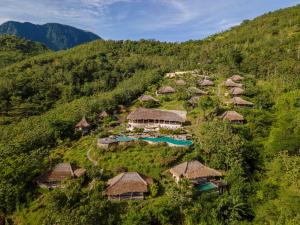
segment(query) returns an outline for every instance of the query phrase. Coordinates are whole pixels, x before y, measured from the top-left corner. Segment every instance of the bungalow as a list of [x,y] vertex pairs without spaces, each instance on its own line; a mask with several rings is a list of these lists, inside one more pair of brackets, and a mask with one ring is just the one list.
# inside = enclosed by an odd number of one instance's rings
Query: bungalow
[[139,97],[138,100],[142,102],[154,102],[158,103],[159,101],[159,100],[154,98],[154,97],[147,95],[143,95]]
[[158,130],[161,128],[166,129],[175,130],[182,127],[183,124],[186,120],[186,116],[187,112],[185,111],[169,110],[149,109],[143,108],[139,108],[127,115],[128,123],[128,130],[135,130],[133,129],[138,128],[151,129]]
[[42,188],[54,189],[55,188],[61,187],[61,183],[66,180],[69,179],[83,176],[86,172],[86,170],[82,168],[77,169],[69,163],[60,163],[54,167],[54,169],[45,174],[44,174],[37,178],[36,183]]
[[222,173],[214,169],[208,167],[202,164],[198,161],[196,160],[192,160],[194,161],[187,161],[180,164],[170,169],[170,173],[172,174],[176,181],[177,182],[181,181],[180,180],[180,179],[185,178],[193,182],[194,183],[201,183],[206,181],[210,178],[213,178],[222,176]]
[[200,98],[200,96],[194,96],[192,97],[188,100],[188,102],[189,104],[194,107],[198,105],[198,102]]
[[214,82],[210,80],[206,79],[204,79],[204,80],[199,82],[199,85],[204,87],[207,86],[214,86]]
[[244,107],[242,106],[251,107],[255,105],[251,102],[245,100],[239,97],[233,97],[230,102],[236,106],[240,106]]
[[91,126],[87,121],[85,117],[83,117],[80,122],[77,123],[75,127],[75,130],[78,131],[82,132],[83,135],[87,134],[89,131]]
[[109,200],[143,200],[145,196],[145,194],[149,192],[149,187],[153,182],[152,178],[142,176],[136,172],[124,172],[109,180],[108,180],[107,184],[108,186],[106,190],[105,189],[105,194],[107,195]]
[[230,89],[230,93],[233,95],[242,95],[244,93],[244,89],[243,89],[239,87],[234,87]]
[[118,146],[118,141],[116,139],[112,138],[108,138],[110,137],[106,138],[101,138],[97,140],[97,147],[104,149],[110,149]]
[[172,78],[176,77],[176,74],[174,73],[166,73],[165,76],[167,78]]
[[102,120],[105,118],[109,117],[109,115],[106,111],[102,111],[98,116],[99,119]]
[[157,91],[157,94],[170,94],[175,93],[175,89],[170,86],[166,86],[161,88]]
[[177,80],[176,79],[175,84],[179,86],[183,86],[186,85],[186,81],[182,80]]
[[238,82],[242,81],[244,78],[242,76],[238,75],[234,75],[229,78],[229,79],[234,80],[232,81]]
[[232,80],[231,79],[227,79],[225,83],[225,86],[230,88],[235,87],[240,87],[240,88],[244,85],[237,83],[236,83]]
[[205,91],[198,89],[200,88],[194,87],[190,87],[189,89],[188,87],[188,92],[192,95],[200,96],[209,94]]
[[237,123],[239,124],[244,122],[244,117],[240,114],[235,111],[227,111],[222,114],[221,119],[224,121],[228,121],[232,123]]

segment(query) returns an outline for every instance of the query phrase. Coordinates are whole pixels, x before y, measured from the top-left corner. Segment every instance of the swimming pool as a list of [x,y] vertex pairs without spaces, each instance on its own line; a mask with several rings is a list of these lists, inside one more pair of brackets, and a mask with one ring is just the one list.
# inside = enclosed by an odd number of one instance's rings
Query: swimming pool
[[217,186],[212,183],[208,182],[209,183],[202,184],[195,187],[197,189],[195,190],[202,191],[206,191],[211,190],[216,188]]
[[172,139],[174,138],[166,137],[157,137],[159,138],[154,137],[136,138],[132,138],[125,136],[119,136],[121,137],[117,137],[116,140],[122,142],[128,142],[134,140],[140,140],[153,142],[158,143],[167,143],[174,146],[189,146],[193,144],[192,141],[188,140]]

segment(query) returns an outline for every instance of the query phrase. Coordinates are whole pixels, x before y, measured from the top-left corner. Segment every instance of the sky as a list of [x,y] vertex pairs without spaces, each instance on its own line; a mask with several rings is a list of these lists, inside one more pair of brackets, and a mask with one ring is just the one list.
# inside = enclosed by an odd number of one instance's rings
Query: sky
[[300,0],[191,0],[0,0],[0,24],[10,20],[24,22],[29,22],[40,24],[53,22],[70,25],[75,27],[93,32],[105,39],[123,40],[128,39],[136,40],[143,39],[154,39],[162,41],[166,41],[179,42],[194,39],[201,39],[213,34],[223,31],[231,27],[239,24],[246,19],[251,19],[268,12],[283,8],[300,4]]

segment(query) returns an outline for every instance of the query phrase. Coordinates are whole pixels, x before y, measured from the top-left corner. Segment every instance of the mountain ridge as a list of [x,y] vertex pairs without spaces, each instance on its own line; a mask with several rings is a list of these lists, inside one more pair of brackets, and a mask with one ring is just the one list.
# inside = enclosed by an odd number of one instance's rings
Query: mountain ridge
[[73,27],[71,26],[58,23],[48,23],[41,25],[35,24],[28,22],[7,21],[0,26],[0,34],[4,34],[13,35],[27,39],[33,41],[39,42],[45,44],[49,48],[53,50],[60,50],[67,49],[95,40],[102,38],[91,32]]

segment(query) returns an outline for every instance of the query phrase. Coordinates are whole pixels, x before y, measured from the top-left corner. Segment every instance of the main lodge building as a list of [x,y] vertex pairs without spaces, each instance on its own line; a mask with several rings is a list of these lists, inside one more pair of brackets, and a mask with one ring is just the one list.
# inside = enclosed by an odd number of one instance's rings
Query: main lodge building
[[186,117],[187,111],[171,110],[148,109],[144,108],[139,108],[127,115],[128,123],[128,130],[132,130],[136,128],[140,128],[149,129],[159,130],[161,128],[166,129],[175,130],[182,127],[183,123],[186,121]]

